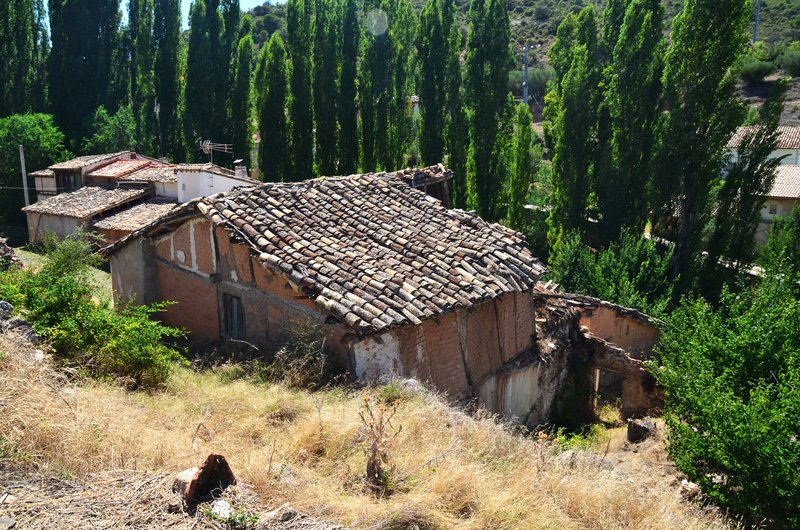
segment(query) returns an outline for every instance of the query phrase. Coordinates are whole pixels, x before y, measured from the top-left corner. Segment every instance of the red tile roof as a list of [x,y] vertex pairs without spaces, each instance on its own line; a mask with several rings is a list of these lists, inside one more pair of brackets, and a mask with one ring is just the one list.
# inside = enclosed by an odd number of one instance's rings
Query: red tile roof
[[[779,126],[778,131],[779,135],[777,149],[800,149],[800,127],[784,126]],[[758,126],[744,126],[738,128],[726,146],[730,149],[738,149],[747,136],[752,134],[757,130]]]
[[97,186],[86,186],[72,192],[62,193],[37,202],[21,210],[25,212],[33,212],[51,215],[85,219],[151,194],[153,190],[141,188],[109,188]]
[[769,195],[772,198],[779,198],[800,199],[800,166],[794,165],[779,165],[776,169],[776,177]]

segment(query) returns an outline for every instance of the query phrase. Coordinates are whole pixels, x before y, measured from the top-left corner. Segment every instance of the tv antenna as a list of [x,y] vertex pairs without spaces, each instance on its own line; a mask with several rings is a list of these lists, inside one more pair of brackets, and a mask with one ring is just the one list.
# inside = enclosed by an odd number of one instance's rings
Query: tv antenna
[[209,155],[209,163],[213,164],[213,153],[214,151],[232,154],[233,152],[232,148],[232,144],[214,143],[209,140],[205,140],[200,142],[201,149],[204,153]]

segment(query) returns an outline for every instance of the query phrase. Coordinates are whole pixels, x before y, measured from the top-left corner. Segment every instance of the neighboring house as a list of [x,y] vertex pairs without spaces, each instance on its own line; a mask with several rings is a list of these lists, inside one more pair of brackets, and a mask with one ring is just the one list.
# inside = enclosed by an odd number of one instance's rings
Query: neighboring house
[[[781,161],[781,164],[788,165],[800,165],[800,127],[784,126],[778,127],[778,142],[776,150],[772,153],[771,158],[784,157]],[[738,151],[743,141],[751,134],[756,131],[758,126],[743,126],[738,128],[728,143],[727,146],[731,154],[730,163],[735,163],[738,158]]]
[[756,234],[757,243],[762,245],[766,242],[771,225],[776,217],[788,215],[794,207],[800,207],[800,165],[780,165],[776,169],[775,181],[768,195],[764,206],[761,211],[761,218]]
[[[244,341],[266,352],[283,344],[301,320],[317,323],[325,336],[324,348],[336,364],[363,381],[397,374],[428,382],[454,399],[479,398],[490,410],[536,423],[551,414],[558,393],[570,377],[570,354],[581,339],[578,316],[566,306],[557,320],[570,330],[537,328],[537,321],[552,308],[534,289],[544,269],[528,250],[523,235],[459,210],[449,210],[438,200],[408,185],[408,174],[425,172],[432,181],[449,173],[439,166],[422,170],[322,178],[296,183],[264,184],[192,200],[103,250],[110,258],[115,301],[141,303],[176,301],[162,315],[165,324],[186,328],[194,339]],[[602,344],[592,342],[587,348],[606,351]]]
[[[38,202],[23,209],[28,216],[29,238],[33,241],[40,241],[49,231],[60,237],[72,234],[78,228],[87,229],[98,228],[107,243],[113,242],[112,237],[122,237],[167,211],[165,204],[170,201],[173,205],[198,197],[229,190],[236,186],[253,185],[258,182],[248,177],[246,170],[237,168],[236,172],[210,164],[171,164],[127,151],[118,153],[84,156],[53,165],[47,169],[30,173],[35,179]],[[148,200],[130,215],[102,222],[106,217]],[[150,197],[159,197],[153,202]]]

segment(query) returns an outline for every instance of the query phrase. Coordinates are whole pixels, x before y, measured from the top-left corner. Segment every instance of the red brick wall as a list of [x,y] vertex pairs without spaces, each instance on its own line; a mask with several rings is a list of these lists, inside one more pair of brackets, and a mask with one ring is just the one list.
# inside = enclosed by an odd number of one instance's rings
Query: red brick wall
[[156,269],[160,299],[177,302],[167,308],[166,312],[161,314],[162,321],[167,325],[185,328],[191,332],[190,337],[211,340],[218,340],[220,335],[219,310],[216,286],[207,279],[188,271],[184,271],[161,262],[157,262]]

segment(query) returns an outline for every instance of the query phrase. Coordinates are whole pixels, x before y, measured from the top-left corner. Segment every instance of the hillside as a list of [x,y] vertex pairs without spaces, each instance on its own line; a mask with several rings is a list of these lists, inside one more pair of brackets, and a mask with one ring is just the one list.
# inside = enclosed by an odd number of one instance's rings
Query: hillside
[[[542,44],[542,50],[546,50],[554,37],[557,27],[568,13],[578,11],[587,5],[596,5],[598,10],[602,10],[606,0],[508,0],[512,31],[512,39],[520,45],[525,43]],[[762,0],[761,17],[759,38],[772,47],[785,46],[794,41],[800,40],[800,0]],[[285,29],[286,12],[284,3],[267,3],[250,11],[255,23],[254,38],[257,46],[266,41],[272,31]],[[682,0],[664,0],[667,28],[682,6]],[[466,29],[469,0],[455,0],[460,8],[459,13],[462,26]],[[411,0],[417,10],[424,4],[424,0]]]
[[[192,516],[167,508],[172,474],[198,464],[211,452],[224,454],[241,483],[226,497],[235,508],[229,528],[269,528],[267,511],[286,504],[313,517],[352,528],[723,528],[727,522],[718,514],[682,497],[680,481],[658,437],[632,447],[623,441],[622,428],[598,433],[590,438],[574,438],[565,446],[550,437],[524,435],[490,417],[450,408],[443,398],[407,381],[362,390],[339,388],[310,392],[260,382],[245,375],[242,366],[228,365],[212,370],[180,370],[157,392],[129,392],[113,384],[84,382],[57,372],[19,336],[0,333],[0,434],[0,517],[10,517],[26,528],[71,527],[221,528],[202,505]],[[369,435],[360,415],[371,398],[398,407],[389,429],[386,493],[376,496],[365,487],[364,472]]]

